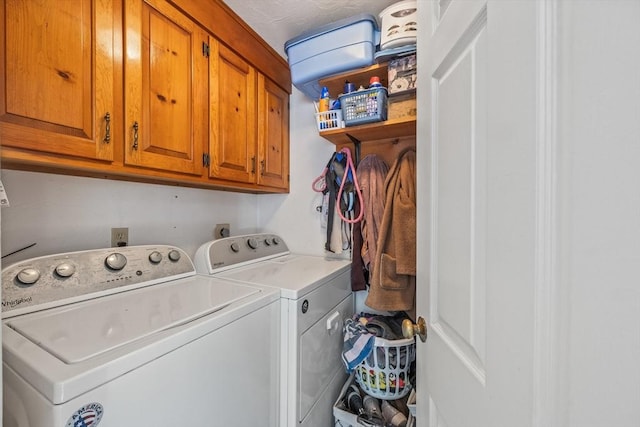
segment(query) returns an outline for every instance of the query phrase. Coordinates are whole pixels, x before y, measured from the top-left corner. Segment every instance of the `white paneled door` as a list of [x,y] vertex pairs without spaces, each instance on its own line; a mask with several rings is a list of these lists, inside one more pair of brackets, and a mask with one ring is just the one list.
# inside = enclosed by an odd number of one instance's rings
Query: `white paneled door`
[[418,150],[419,225],[417,313],[428,321],[428,343],[418,345],[418,419],[423,427],[526,427],[531,425],[534,398],[536,297],[535,293],[538,201],[536,158],[536,79],[537,5],[531,1],[440,1],[420,2],[421,31],[419,36],[420,108]]
[[428,322],[428,341],[417,346],[418,424],[422,427],[640,427],[640,157],[640,0],[436,0],[419,2],[420,29],[418,55],[419,90],[418,145],[418,247],[417,314]]

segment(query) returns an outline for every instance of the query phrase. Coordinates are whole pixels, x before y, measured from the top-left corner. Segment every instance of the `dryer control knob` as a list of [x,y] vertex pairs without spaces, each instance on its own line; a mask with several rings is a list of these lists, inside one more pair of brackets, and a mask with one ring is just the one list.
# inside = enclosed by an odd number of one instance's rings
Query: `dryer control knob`
[[150,253],[148,258],[151,263],[156,264],[160,263],[162,259],[162,255],[161,253],[157,251],[154,251]]
[[56,266],[55,271],[59,276],[64,277],[70,277],[75,273],[76,269],[74,265],[72,264],[67,263],[63,263]]
[[247,245],[252,249],[256,249],[258,246],[258,241],[254,238],[249,238],[247,241]]
[[239,252],[240,250],[240,249],[239,245],[235,242],[230,245],[230,249],[235,253]]
[[168,257],[171,261],[175,262],[179,261],[181,256],[179,251],[178,251],[174,249],[169,252]]
[[274,245],[278,245],[280,243],[280,239],[278,237],[274,237],[272,240],[272,241]]
[[33,285],[40,277],[40,272],[34,268],[29,267],[22,270],[18,273],[16,277],[17,281],[24,285]]
[[113,270],[122,270],[125,266],[127,264],[127,260],[125,256],[119,253],[111,253],[105,260],[105,265],[109,268]]
[[271,245],[271,241],[267,238],[265,240],[264,238],[264,243],[266,246],[270,246]]

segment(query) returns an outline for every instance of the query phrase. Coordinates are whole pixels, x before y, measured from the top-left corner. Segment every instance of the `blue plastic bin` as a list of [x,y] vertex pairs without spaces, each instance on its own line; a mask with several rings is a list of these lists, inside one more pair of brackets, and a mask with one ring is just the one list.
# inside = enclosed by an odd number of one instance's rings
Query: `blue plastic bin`
[[[379,43],[380,35],[376,18],[368,14],[361,14],[356,16],[337,21],[307,32],[285,43],[285,47],[291,72],[293,85],[310,98],[316,100],[320,95],[319,79],[373,64],[376,47]],[[330,94],[334,96],[339,94]]]

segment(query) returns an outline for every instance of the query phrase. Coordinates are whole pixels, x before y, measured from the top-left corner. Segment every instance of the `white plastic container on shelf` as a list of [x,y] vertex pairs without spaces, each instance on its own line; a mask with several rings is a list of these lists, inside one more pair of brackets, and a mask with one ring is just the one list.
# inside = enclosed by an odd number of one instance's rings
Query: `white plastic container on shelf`
[[342,115],[342,110],[338,109],[339,110],[330,110],[328,111],[315,113],[316,115],[316,121],[319,132],[335,129],[344,128],[345,126]]
[[379,14],[381,21],[381,34],[380,49],[382,50],[404,45],[416,44],[417,38],[418,27],[417,8],[417,0],[405,0],[394,4],[386,8]]

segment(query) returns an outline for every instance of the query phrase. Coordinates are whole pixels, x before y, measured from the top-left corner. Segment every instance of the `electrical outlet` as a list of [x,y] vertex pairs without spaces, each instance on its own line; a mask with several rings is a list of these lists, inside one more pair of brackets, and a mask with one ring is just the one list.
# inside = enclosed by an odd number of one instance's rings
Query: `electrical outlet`
[[231,236],[230,235],[231,230],[230,228],[230,224],[226,223],[222,224],[216,224],[216,226],[214,232],[214,239],[218,239]]
[[125,228],[111,228],[111,247],[120,247],[128,245],[128,228],[124,227]]

